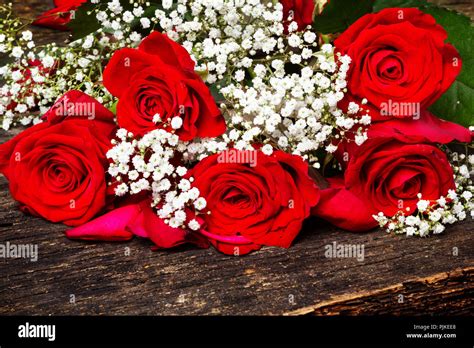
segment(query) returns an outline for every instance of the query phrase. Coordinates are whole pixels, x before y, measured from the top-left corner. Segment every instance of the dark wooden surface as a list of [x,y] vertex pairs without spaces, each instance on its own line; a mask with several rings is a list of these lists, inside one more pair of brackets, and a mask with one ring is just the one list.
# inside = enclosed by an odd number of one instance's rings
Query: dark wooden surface
[[[473,312],[474,276],[474,224],[470,221],[450,227],[443,235],[422,239],[388,235],[381,231],[359,234],[340,231],[315,218],[309,221],[291,249],[266,248],[247,256],[238,258],[222,255],[213,249],[203,250],[186,247],[171,251],[151,252],[151,242],[139,239],[124,243],[101,243],[70,241],[63,236],[64,227],[21,214],[10,196],[5,178],[0,177],[0,243],[38,244],[39,258],[37,262],[21,259],[0,259],[0,314],[74,314],[124,315],[129,314],[157,315],[218,314],[286,314],[290,315],[305,314],[323,315],[330,314],[458,314],[465,315]],[[333,243],[365,245],[365,258],[362,263],[353,258],[325,258],[325,245]],[[0,143],[11,137],[11,133],[1,132]],[[25,2],[41,4],[45,8],[43,0]],[[467,1],[463,10],[473,5]]]

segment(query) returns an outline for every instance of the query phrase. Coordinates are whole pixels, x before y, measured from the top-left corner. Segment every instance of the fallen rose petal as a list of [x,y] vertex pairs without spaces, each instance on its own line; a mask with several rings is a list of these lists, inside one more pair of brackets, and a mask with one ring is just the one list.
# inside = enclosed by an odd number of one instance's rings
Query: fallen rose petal
[[379,225],[372,216],[375,212],[370,211],[358,197],[344,187],[344,180],[341,176],[337,178],[329,178],[327,179],[330,184],[330,187],[321,191],[321,198],[318,205],[312,209],[312,215],[322,218],[334,225],[343,229],[354,232],[361,232],[371,230]]
[[66,231],[66,237],[73,239],[111,241],[118,241],[129,240],[135,235],[144,238],[149,238],[155,245],[155,249],[166,249],[175,247],[186,243],[190,243],[202,248],[206,248],[210,245],[204,237],[196,233],[187,231],[180,228],[173,228],[166,224],[163,220],[158,217],[151,207],[148,199],[138,203],[125,206],[116,209],[79,227]]
[[134,234],[130,230],[128,226],[137,216],[140,212],[140,208],[139,205],[129,205],[124,207],[118,208],[85,224],[65,232],[67,237],[73,239],[91,240],[114,241],[123,241],[132,239]]
[[181,228],[174,228],[169,226],[160,218],[156,214],[151,208],[148,201],[141,202],[141,212],[137,219],[130,224],[130,229],[137,235],[146,233],[148,238],[154,243],[156,247],[155,249],[166,249],[175,247],[183,244],[190,243],[202,248],[206,248],[210,246],[205,238],[196,233],[185,230]]

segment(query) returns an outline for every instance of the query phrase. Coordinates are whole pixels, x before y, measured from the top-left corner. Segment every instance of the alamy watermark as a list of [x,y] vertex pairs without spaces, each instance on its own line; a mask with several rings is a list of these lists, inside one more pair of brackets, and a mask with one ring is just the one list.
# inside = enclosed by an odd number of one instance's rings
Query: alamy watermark
[[340,244],[336,242],[332,242],[334,243],[325,245],[325,258],[356,258],[360,262],[364,261],[365,255],[365,246],[362,244]]
[[244,150],[240,151],[232,150],[227,150],[219,153],[217,160],[218,163],[231,163],[244,164],[248,164],[252,167],[256,167],[257,163],[257,150]]
[[92,120],[95,119],[96,111],[96,106],[94,102],[70,102],[69,98],[66,96],[54,105],[55,109],[56,115],[66,117],[87,117],[88,120]]
[[18,338],[46,338],[49,342],[55,341],[56,335],[56,325],[41,325],[31,324],[27,321],[26,323],[18,327]]
[[35,262],[38,260],[38,244],[15,244],[8,242],[4,244],[0,244],[0,258],[19,258],[30,259],[30,261]]
[[418,120],[421,115],[421,108],[420,103],[410,102],[396,102],[388,99],[388,102],[384,102],[380,104],[380,114],[383,116],[400,116],[413,117],[414,120]]

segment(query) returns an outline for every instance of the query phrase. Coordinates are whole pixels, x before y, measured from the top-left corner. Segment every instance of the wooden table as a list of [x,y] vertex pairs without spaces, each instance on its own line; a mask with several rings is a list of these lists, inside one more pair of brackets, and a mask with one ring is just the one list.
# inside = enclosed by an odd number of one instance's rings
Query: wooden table
[[[39,258],[37,262],[21,259],[0,259],[0,314],[31,314],[40,315],[79,314],[122,315],[253,314],[291,315],[360,314],[434,314],[465,315],[473,312],[474,276],[474,225],[471,220],[448,228],[444,234],[423,239],[388,235],[381,231],[359,234],[339,230],[318,219],[310,219],[291,249],[264,248],[247,256],[238,258],[222,255],[213,249],[203,250],[185,247],[170,251],[152,252],[150,242],[137,238],[127,243],[98,243],[71,241],[62,236],[66,227],[21,214],[10,196],[7,181],[0,177],[0,244],[38,244]],[[362,262],[353,258],[325,258],[325,246],[331,243],[364,245],[365,257]],[[18,11],[31,16],[49,6],[40,0],[17,1]],[[473,4],[468,0],[451,6],[473,15]],[[44,39],[64,36],[44,30]],[[0,132],[0,143],[12,137],[12,133]]]

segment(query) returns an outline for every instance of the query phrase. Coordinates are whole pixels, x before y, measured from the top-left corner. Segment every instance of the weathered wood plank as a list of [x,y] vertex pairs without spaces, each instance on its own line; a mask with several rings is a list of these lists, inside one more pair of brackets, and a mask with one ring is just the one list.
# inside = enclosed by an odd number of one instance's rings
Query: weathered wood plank
[[[15,0],[10,2],[12,2],[15,13],[22,18],[33,20],[42,13],[54,7],[53,0],[29,0],[25,1],[21,0]],[[35,27],[30,28],[34,35],[34,40],[37,45],[40,45],[52,42],[55,42],[62,46],[64,42],[68,37],[69,33],[57,31],[45,28]]]
[[[428,277],[412,279],[399,284],[371,291],[353,294],[351,293],[335,297],[311,307],[299,309],[288,313],[294,315],[308,314],[323,315],[401,315],[412,314],[419,310],[423,312],[430,308],[431,313],[442,313],[452,315],[471,315],[474,290],[472,284],[474,276],[474,267],[468,267],[464,269],[456,269],[450,272],[436,274]],[[398,305],[394,309],[393,298],[397,298]]]
[[470,0],[427,0],[429,1],[457,11],[463,13],[468,16],[469,16],[474,19],[474,3]]

